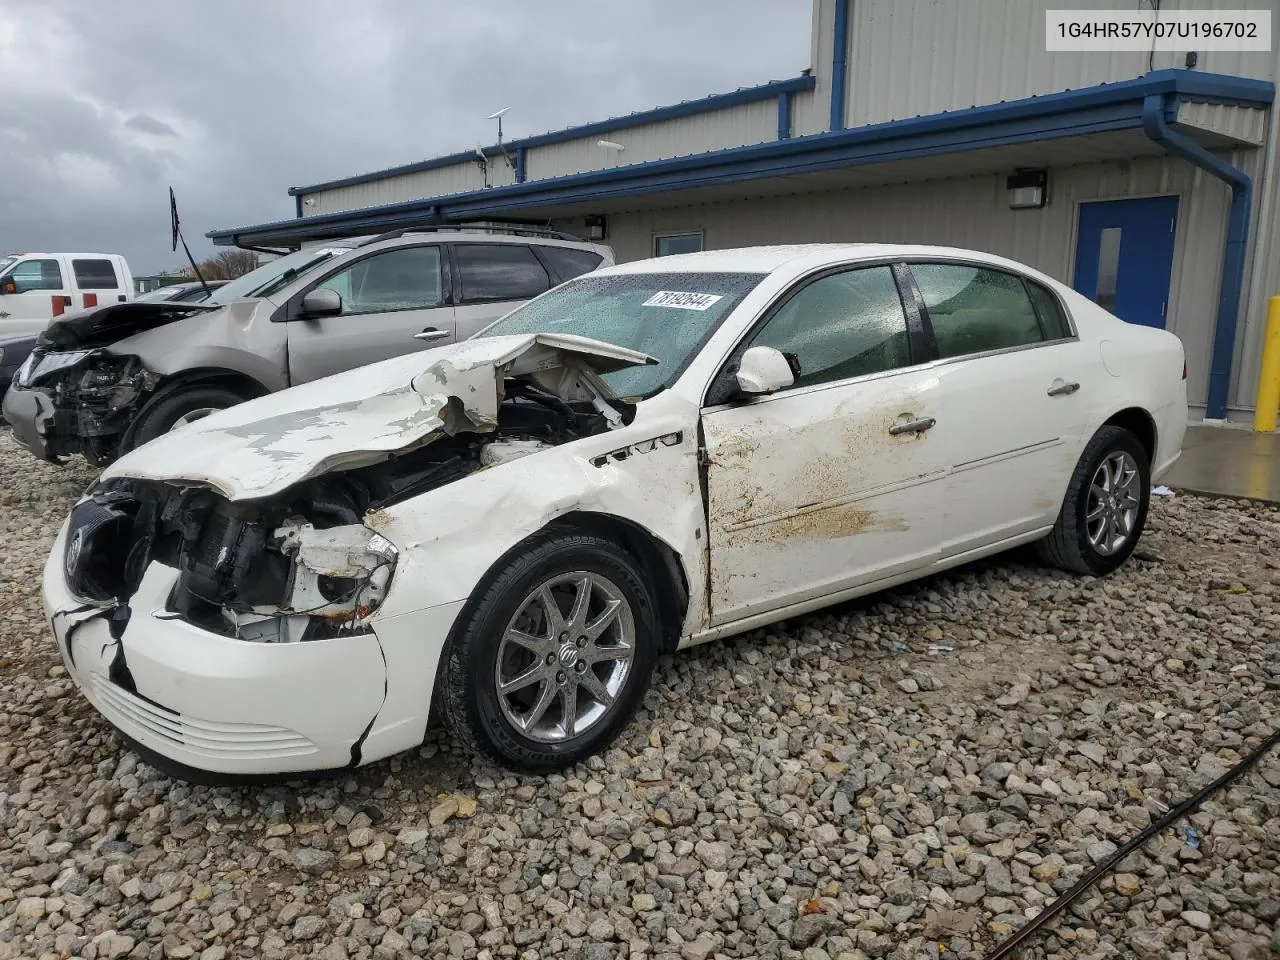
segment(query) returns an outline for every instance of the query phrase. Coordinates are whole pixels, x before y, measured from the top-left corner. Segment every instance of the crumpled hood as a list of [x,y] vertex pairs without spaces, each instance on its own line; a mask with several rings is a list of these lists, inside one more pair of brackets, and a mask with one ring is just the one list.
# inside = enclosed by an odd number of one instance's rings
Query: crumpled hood
[[211,312],[219,307],[188,303],[129,301],[108,304],[68,313],[55,320],[39,335],[38,344],[41,348],[57,350],[92,348],[108,346],[133,335],[186,318],[198,312]]
[[597,375],[625,367],[658,362],[646,354],[587,338],[567,335],[533,334],[479,338],[378,362],[250,401],[182,427],[133,451],[106,469],[102,478],[126,477],[207,485],[233,501],[270,496],[298,482],[334,470],[362,466],[445,435],[468,431],[485,433],[495,428],[504,378],[527,376],[566,399],[588,399],[592,388],[607,397],[611,393]]

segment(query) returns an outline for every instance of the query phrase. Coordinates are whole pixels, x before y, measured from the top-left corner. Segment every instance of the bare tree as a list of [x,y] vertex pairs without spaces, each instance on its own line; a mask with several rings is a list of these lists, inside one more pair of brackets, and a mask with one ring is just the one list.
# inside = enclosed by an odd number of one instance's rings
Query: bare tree
[[[227,250],[199,263],[200,274],[207,280],[229,280],[234,279],[256,268],[258,259],[254,252],[242,250]],[[188,268],[185,273],[195,280],[194,271]]]

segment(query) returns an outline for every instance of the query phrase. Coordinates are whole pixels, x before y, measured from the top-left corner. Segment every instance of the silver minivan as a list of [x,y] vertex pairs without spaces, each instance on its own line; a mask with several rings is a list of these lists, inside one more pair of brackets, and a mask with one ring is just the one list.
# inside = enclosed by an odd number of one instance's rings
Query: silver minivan
[[178,426],[251,398],[390,357],[465,339],[520,304],[562,282],[615,262],[611,248],[543,229],[490,228],[468,230],[437,228],[396,231],[361,243],[342,241],[292,252],[230,282],[201,303],[132,301],[64,315],[48,327],[4,396],[3,413],[18,440],[37,456],[52,461],[77,452],[99,465]]

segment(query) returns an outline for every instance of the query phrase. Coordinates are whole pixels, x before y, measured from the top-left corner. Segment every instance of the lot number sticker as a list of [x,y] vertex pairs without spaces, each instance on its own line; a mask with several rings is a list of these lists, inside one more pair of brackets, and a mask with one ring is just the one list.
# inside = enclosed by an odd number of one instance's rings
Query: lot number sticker
[[658,291],[641,305],[648,307],[663,307],[699,311],[705,311],[721,299],[724,295],[718,295],[692,292]]

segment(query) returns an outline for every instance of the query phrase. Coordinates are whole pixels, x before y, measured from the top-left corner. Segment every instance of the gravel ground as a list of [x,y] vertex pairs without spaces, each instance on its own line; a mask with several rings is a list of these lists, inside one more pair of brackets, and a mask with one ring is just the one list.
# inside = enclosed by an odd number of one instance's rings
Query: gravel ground
[[[843,958],[979,956],[1155,816],[1236,762],[1280,723],[1280,510],[1183,496],[1156,500],[1141,556],[1105,582],[1069,577],[1007,557],[661,661],[647,704],[615,748],[564,776],[520,779],[461,755],[441,732],[417,752],[327,783],[265,789],[192,788],[138,763],[69,685],[42,624],[36,582],[55,528],[92,472],[36,464],[0,432],[3,644],[0,648],[0,958],[499,957]],[[1280,756],[1274,755],[1186,823],[1166,831],[1074,907],[1025,956],[1264,959],[1280,948]]]

